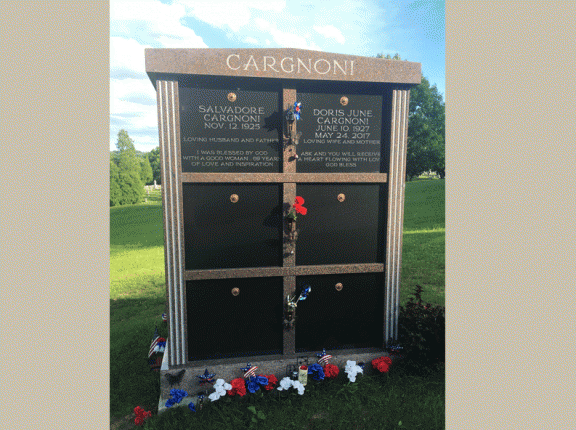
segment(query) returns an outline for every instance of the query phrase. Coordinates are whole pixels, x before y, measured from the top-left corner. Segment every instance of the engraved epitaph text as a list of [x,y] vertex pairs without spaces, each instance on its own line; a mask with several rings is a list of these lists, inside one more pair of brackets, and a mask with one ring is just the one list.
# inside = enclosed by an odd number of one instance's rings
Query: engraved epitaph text
[[[355,95],[298,93],[298,100],[302,102],[303,108],[302,118],[298,123],[298,131],[302,133],[298,147],[299,159],[297,166],[297,172],[380,172],[382,109],[382,97],[370,95]],[[347,97],[348,103],[344,105],[341,101],[342,97]]]
[[229,97],[230,91],[222,90],[187,88],[183,86],[180,90],[180,112],[182,172],[280,172],[279,141],[281,123],[278,105],[278,93],[235,90],[236,99]]

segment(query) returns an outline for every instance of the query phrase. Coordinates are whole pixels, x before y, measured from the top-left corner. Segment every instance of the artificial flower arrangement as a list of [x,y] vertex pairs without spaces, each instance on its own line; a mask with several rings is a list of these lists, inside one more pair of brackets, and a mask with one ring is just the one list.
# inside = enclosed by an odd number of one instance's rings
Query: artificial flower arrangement
[[305,215],[307,214],[307,210],[308,209],[303,206],[304,202],[305,202],[303,198],[299,196],[296,196],[295,201],[291,208],[290,208],[286,217],[288,221],[295,221],[297,220],[297,216],[298,214]]
[[138,406],[133,410],[136,415],[135,421],[135,425],[139,426],[143,425],[144,421],[148,418],[152,416],[152,415],[151,411],[146,411],[139,406]]
[[[260,390],[265,391],[271,391],[275,389],[280,392],[293,388],[302,396],[305,391],[306,380],[296,380],[286,376],[279,381],[274,374],[256,374],[257,366],[252,366],[249,362],[246,367],[241,369],[244,373],[243,377],[233,379],[228,383],[223,379],[214,380],[215,374],[209,374],[207,369],[203,375],[198,376],[201,385],[212,384],[215,391],[207,397],[213,402],[227,395],[244,397],[249,393],[254,393]],[[306,366],[300,366],[299,370],[307,370],[307,374],[313,381],[321,381],[327,379],[334,379],[340,374],[340,368],[328,361],[333,357],[324,351],[316,354],[319,362]],[[350,383],[356,382],[358,374],[364,374],[364,364],[348,360],[344,369]],[[387,373],[393,360],[387,356],[382,356],[371,361],[372,367],[382,373]],[[189,393],[182,390],[172,389],[170,393],[171,397],[164,405],[168,408],[180,403]],[[195,405],[191,400],[188,406],[193,413],[202,408],[204,394],[199,394],[198,398],[199,402]]]

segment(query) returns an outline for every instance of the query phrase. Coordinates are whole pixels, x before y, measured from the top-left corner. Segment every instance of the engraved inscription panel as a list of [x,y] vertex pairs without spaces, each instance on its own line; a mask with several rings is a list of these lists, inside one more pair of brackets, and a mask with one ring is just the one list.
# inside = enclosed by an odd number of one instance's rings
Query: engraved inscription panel
[[281,119],[278,93],[254,91],[203,89],[181,87],[179,91],[180,109],[182,172],[279,172],[281,168],[279,139],[281,131]]
[[382,97],[373,95],[298,93],[297,99],[302,102],[302,119],[297,122],[298,132],[302,133],[299,141],[298,150],[299,158],[296,168],[298,172],[336,172],[345,173],[366,172],[375,173],[380,172],[382,114]]

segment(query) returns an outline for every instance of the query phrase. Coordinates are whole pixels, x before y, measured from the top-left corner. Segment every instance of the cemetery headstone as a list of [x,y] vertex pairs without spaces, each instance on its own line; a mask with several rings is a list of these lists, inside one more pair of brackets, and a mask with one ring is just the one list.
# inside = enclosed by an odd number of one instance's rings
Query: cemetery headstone
[[165,240],[165,257],[169,332],[163,371],[187,367],[186,379],[209,368],[227,381],[238,376],[239,363],[260,362],[270,373],[281,372],[296,359],[325,349],[333,355],[336,364],[352,359],[367,361],[397,337],[409,93],[411,87],[421,82],[420,63],[324,53],[297,49],[146,49],[146,71],[157,92]]

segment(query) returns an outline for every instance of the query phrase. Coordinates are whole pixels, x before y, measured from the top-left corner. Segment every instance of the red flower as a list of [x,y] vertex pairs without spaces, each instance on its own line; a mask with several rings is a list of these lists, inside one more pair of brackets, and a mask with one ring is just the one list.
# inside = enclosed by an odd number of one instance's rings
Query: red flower
[[309,368],[305,365],[303,365],[299,367],[301,368],[299,369],[303,370],[307,370]]
[[372,366],[376,369],[382,373],[384,373],[388,372],[389,368],[389,367],[392,363],[392,360],[388,357],[380,357],[373,360],[372,361]]
[[241,396],[243,396],[246,394],[246,390],[245,381],[243,378],[236,378],[236,379],[231,380],[230,385],[232,385],[232,390],[227,391],[227,395],[233,396],[237,394]]
[[308,209],[302,206],[304,204],[304,200],[302,197],[298,196],[297,196],[294,203],[293,207],[297,213],[302,215],[306,215]]
[[325,377],[330,378],[328,379],[333,379],[337,377],[339,373],[339,367],[333,364],[327,363],[324,367],[324,371]]
[[277,385],[278,381],[276,377],[272,374],[270,375],[260,375],[258,376],[266,377],[268,380],[268,385],[267,385],[263,388],[268,391],[273,390],[276,385]]
[[135,415],[136,413],[135,424],[139,425],[143,424],[145,419],[151,417],[152,415],[151,411],[146,411],[142,408],[138,405],[134,410]]

